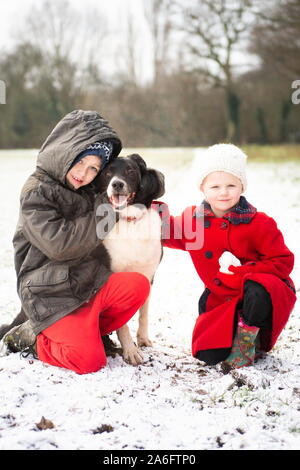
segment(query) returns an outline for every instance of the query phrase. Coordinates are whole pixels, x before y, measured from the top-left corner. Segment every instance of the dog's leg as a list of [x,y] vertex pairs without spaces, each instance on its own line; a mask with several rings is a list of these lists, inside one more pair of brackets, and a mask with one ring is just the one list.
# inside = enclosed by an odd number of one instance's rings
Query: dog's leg
[[117,330],[117,335],[122,347],[123,351],[123,357],[125,361],[132,365],[137,365],[143,363],[143,357],[141,353],[131,337],[129,327],[125,325]]
[[144,346],[151,347],[152,343],[150,339],[149,340],[148,327],[148,314],[150,298],[150,293],[146,301],[139,311],[139,324],[137,334],[137,342],[139,347]]

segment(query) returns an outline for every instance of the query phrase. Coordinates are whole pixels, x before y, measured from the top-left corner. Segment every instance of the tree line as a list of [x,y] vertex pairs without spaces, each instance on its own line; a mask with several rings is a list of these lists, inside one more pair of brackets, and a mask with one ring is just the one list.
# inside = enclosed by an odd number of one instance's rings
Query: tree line
[[[6,104],[0,104],[0,148],[38,148],[59,119],[74,109],[94,109],[107,118],[120,135],[125,146],[201,146],[223,141],[239,143],[275,143],[300,141],[300,105],[292,104],[292,82],[300,78],[300,0],[143,0],[144,26],[147,30],[147,39],[151,46],[151,56],[145,61],[141,44],[141,31],[129,11],[123,31],[110,31],[101,11],[87,10],[84,15],[73,8],[68,0],[46,0],[31,10],[30,15],[25,18],[20,37],[9,50],[2,50],[0,57],[0,79],[6,84]],[[141,73],[145,68],[151,70],[151,77],[146,81],[141,80]]]

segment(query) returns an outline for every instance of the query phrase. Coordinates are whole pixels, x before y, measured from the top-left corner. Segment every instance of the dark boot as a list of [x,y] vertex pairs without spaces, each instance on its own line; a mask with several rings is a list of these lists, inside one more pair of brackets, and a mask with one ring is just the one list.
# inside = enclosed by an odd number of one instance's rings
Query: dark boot
[[4,336],[4,335],[14,327],[20,325],[26,321],[27,319],[27,318],[22,308],[21,311],[19,313],[12,322],[11,324],[4,324],[0,326],[0,341]]
[[36,356],[37,355],[36,346],[36,336],[33,331],[28,319],[27,321],[18,326],[16,326],[7,332],[3,339],[4,344],[6,345],[9,351],[14,352],[25,352],[32,353]]

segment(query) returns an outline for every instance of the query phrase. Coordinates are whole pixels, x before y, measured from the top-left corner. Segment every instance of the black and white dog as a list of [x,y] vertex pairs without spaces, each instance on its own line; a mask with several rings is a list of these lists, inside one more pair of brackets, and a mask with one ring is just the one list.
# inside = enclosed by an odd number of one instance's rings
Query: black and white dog
[[[138,272],[144,274],[152,285],[154,276],[162,256],[161,231],[161,220],[157,212],[150,207],[153,200],[163,195],[165,191],[163,173],[147,167],[145,162],[137,153],[126,157],[119,157],[106,166],[100,178],[101,185],[100,192],[106,191],[110,202],[115,210],[119,215],[119,220],[105,238],[103,242],[111,258],[111,268],[113,272]],[[139,323],[137,333],[137,347],[132,338],[127,324],[117,331],[118,338],[122,346],[124,360],[132,364],[136,365],[142,362],[142,354],[138,346],[152,346],[148,333],[148,320],[149,296],[144,305],[139,310]]]
[[[107,194],[108,200],[118,215],[118,221],[104,239],[103,244],[109,256],[101,250],[103,260],[113,272],[125,271],[130,272],[139,272],[145,275],[152,284],[154,275],[162,257],[161,230],[161,220],[159,214],[151,208],[152,201],[164,194],[165,190],[163,174],[156,170],[148,168],[144,160],[136,153],[127,157],[118,157],[107,165],[97,179],[97,191]],[[149,297],[140,309],[139,314],[139,324],[137,334],[137,347],[132,338],[128,326],[124,326],[118,330],[117,334],[123,350],[123,356],[126,362],[135,365],[142,363],[143,358],[138,346],[151,346],[151,342],[148,335],[148,319]],[[0,340],[12,328],[27,320],[23,308],[10,325],[0,325]]]

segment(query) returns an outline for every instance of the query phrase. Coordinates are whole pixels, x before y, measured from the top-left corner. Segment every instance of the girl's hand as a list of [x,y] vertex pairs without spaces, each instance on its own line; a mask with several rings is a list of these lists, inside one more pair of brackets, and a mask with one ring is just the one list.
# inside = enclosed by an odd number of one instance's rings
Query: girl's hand
[[170,218],[170,215],[169,208],[167,204],[161,201],[153,201],[151,205],[151,208],[157,212],[162,220],[162,221],[171,219]]
[[219,271],[217,275],[217,277],[222,283],[225,286],[235,290],[240,291],[242,284],[242,278],[237,274],[229,274]]
[[242,277],[246,274],[250,273],[254,271],[255,262],[240,266],[236,266],[230,265],[228,269],[233,273],[241,277]]

